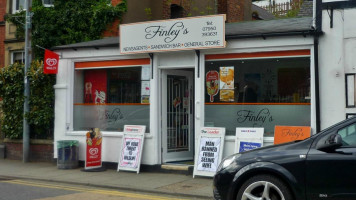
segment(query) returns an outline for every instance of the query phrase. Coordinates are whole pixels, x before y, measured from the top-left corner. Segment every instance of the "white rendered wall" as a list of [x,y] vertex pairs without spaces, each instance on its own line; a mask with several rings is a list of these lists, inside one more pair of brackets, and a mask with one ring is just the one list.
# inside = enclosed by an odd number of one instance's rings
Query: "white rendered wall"
[[[55,87],[55,134],[54,157],[57,158],[57,151],[56,142],[59,140],[79,140],[80,144],[80,152],[79,159],[85,161],[85,135],[86,131],[73,131],[72,117],[73,113],[73,101],[74,63],[81,61],[113,60],[143,58],[149,58],[148,54],[126,55],[119,55],[119,48],[102,48],[98,49],[90,48],[91,49],[68,50],[64,50],[60,52],[62,56],[59,63],[59,70]],[[142,164],[146,164],[150,165],[161,164],[161,146],[160,121],[159,117],[160,109],[160,82],[159,77],[160,69],[173,69],[191,67],[197,72],[198,68],[198,58],[195,51],[184,51],[180,52],[154,53],[153,78],[150,82],[150,133],[146,134],[142,160]],[[308,49],[312,50],[313,40],[311,36],[306,37],[300,36],[291,36],[289,37],[269,37],[265,40],[261,38],[233,40],[227,41],[227,47],[224,49],[215,49],[201,50],[199,74],[199,78],[195,72],[195,118],[195,132],[198,133],[201,127],[204,126],[204,92],[205,82],[204,57],[206,54],[229,53],[241,53],[273,51]],[[121,145],[122,132],[107,132],[103,131],[102,161],[107,162],[118,162]],[[234,136],[227,136],[225,140],[225,146],[223,152],[224,157],[232,154],[234,150]],[[311,118],[312,131],[315,126],[315,112],[314,104],[312,104]],[[265,137],[264,146],[273,144],[273,139]],[[314,68],[313,55],[311,55],[311,70]],[[314,96],[315,90],[311,88],[312,97]],[[311,86],[313,87],[313,72],[311,72],[312,80]]]
[[356,9],[347,9],[343,10],[339,9],[340,10],[334,10],[333,15],[333,28],[330,27],[330,18],[327,10],[323,10],[323,20],[322,29],[325,34],[320,37],[319,56],[319,65],[320,91],[321,129],[324,129],[346,118],[346,113],[356,113],[356,108],[346,108],[345,74],[346,73],[356,73],[356,29],[355,25]]

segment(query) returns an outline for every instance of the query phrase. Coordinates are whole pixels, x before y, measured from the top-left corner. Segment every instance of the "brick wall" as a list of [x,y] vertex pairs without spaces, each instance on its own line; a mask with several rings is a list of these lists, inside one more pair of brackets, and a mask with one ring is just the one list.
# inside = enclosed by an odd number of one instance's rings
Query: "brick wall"
[[[49,162],[53,162],[54,158],[53,157],[53,144],[31,144],[30,147],[29,159],[30,161]],[[22,160],[23,158],[23,144],[18,142],[5,142],[5,158],[7,159],[18,160]]]
[[[251,0],[220,0],[218,4],[222,4],[221,6],[222,10],[226,7],[227,22],[229,23],[232,22],[247,21],[252,19],[251,4],[252,3]],[[224,5],[225,5],[227,6],[224,7]]]
[[[104,31],[103,36],[104,37],[112,37],[119,36],[119,25],[120,21],[118,19],[113,22],[113,23],[108,26],[106,31]],[[115,6],[121,2],[121,0],[113,0],[111,1],[113,6]]]

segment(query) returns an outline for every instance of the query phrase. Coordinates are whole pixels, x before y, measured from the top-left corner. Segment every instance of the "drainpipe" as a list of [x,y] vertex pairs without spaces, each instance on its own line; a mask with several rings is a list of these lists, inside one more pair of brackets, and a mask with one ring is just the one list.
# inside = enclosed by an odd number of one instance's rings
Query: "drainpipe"
[[320,34],[322,31],[322,0],[316,0],[315,9],[315,14],[316,24],[315,22],[316,33],[314,36],[314,57],[315,77],[315,98],[316,106],[315,104],[316,110],[316,133],[320,132],[320,126],[321,122],[320,118],[320,92],[319,73],[319,38]]

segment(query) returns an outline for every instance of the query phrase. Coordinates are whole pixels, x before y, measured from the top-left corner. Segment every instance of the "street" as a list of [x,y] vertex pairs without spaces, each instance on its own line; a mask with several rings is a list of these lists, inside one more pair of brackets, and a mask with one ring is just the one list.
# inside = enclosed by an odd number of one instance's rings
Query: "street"
[[[181,197],[177,197],[170,195],[158,194],[138,193],[140,192],[118,190],[96,187],[92,187],[80,185],[74,185],[58,183],[39,181],[30,180],[10,179],[0,179],[0,200],[46,200],[74,200],[78,199],[95,200],[99,199],[138,200],[138,199],[142,200],[146,199],[155,200],[164,200],[193,199],[191,198]],[[198,200],[200,199],[194,198]]]

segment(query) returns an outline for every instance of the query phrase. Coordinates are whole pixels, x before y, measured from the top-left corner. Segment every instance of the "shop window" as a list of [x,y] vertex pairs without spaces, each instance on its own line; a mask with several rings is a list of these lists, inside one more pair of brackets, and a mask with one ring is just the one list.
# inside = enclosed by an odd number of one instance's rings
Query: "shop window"
[[25,8],[25,0],[13,0],[12,3],[12,13],[15,13],[21,10],[24,10]]
[[236,127],[263,127],[265,130],[265,136],[274,136],[274,125],[295,126],[310,126],[310,57],[280,58],[245,58],[222,60],[216,60],[212,59],[205,62],[205,126],[225,127],[227,135],[235,135]]
[[23,51],[13,51],[15,52],[11,52],[11,64],[18,63],[24,64],[25,62],[25,52]]
[[74,103],[74,131],[87,130],[91,128],[99,128],[104,131],[109,131],[122,132],[124,125],[146,125],[146,130],[149,131],[149,101],[150,95],[149,66],[139,66],[135,67],[121,67],[106,69],[76,69],[75,74]]

